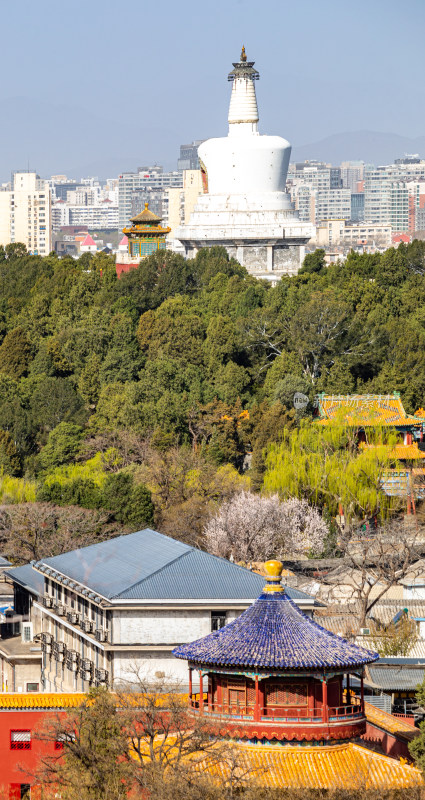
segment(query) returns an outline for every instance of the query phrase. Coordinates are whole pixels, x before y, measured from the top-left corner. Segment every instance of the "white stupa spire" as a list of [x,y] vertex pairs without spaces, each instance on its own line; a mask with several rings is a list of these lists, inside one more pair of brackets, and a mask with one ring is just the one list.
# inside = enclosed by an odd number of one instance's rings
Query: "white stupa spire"
[[258,124],[259,118],[254,81],[259,79],[259,73],[253,68],[254,62],[247,62],[247,59],[244,46],[242,48],[240,61],[233,63],[234,69],[228,74],[228,80],[232,82],[232,90],[230,102],[228,118],[230,135],[237,135],[241,133],[258,133]]

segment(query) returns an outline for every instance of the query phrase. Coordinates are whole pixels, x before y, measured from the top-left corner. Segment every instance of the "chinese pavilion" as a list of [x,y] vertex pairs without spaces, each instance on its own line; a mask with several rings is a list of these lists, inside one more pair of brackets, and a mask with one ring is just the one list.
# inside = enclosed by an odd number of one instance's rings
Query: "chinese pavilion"
[[[246,764],[258,775],[265,770],[260,782],[271,786],[290,787],[329,788],[341,784],[350,789],[360,772],[369,786],[416,786],[422,781],[419,771],[366,748],[360,738],[366,730],[363,678],[364,666],[378,659],[378,654],[366,650],[323,628],[304,614],[287,595],[281,584],[282,563],[270,560],[265,564],[267,585],[252,606],[233,622],[201,639],[174,649],[174,655],[189,661],[189,702],[192,713],[211,721],[221,738],[233,740]],[[354,675],[360,679],[360,697],[354,694],[349,679]],[[199,672],[199,693],[193,691],[193,670]]]
[[425,442],[425,412],[422,408],[413,415],[406,413],[400,397],[400,393],[396,391],[387,395],[338,395],[334,396],[321,394],[316,397],[317,417],[317,424],[326,426],[343,424],[356,429],[360,449],[367,445],[367,429],[392,428],[398,434],[399,442],[387,448],[387,454],[395,463],[395,469],[388,469],[383,477],[382,488],[387,495],[406,498],[408,515],[415,507],[415,498],[425,498]]
[[145,203],[145,209],[139,214],[131,219],[132,225],[128,228],[124,228],[123,232],[128,241],[128,253],[121,253],[117,256],[116,269],[118,277],[124,272],[128,272],[132,268],[139,266],[140,261],[155,252],[166,249],[166,237],[172,228],[166,228],[161,226],[161,218],[149,210],[148,203]]

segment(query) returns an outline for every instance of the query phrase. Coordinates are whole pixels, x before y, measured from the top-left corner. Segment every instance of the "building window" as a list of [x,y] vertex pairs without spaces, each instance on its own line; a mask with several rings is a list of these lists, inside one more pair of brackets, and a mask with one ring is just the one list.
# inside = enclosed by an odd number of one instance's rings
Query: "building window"
[[39,683],[27,683],[26,687],[26,691],[29,692],[38,692],[39,690]]
[[15,750],[31,750],[31,732],[28,730],[11,730],[10,735],[10,749]]
[[226,625],[226,612],[211,612],[211,631],[218,631]]

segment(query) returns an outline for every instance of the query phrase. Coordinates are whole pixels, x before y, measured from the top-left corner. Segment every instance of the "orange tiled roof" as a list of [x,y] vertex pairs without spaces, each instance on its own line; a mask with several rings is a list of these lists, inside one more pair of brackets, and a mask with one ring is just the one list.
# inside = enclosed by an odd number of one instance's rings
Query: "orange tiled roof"
[[418,734],[418,730],[402,720],[392,715],[377,708],[369,703],[365,702],[365,713],[368,721],[389,732],[404,739],[412,740]]
[[361,450],[372,448],[381,448],[383,454],[396,460],[416,460],[425,459],[425,452],[420,450],[416,442],[406,445],[400,443],[393,446],[379,445],[368,445],[362,442],[361,441],[360,446]]
[[[423,785],[422,772],[408,764],[377,753],[357,744],[348,743],[343,745],[308,747],[235,745],[238,749],[238,765],[261,785],[273,788],[348,788],[352,789],[385,788],[404,788]],[[211,770],[226,778],[226,762],[210,762],[207,755],[196,767],[202,770]]]
[[75,707],[82,704],[87,695],[81,693],[0,693],[0,708],[62,708]]
[[425,421],[422,417],[415,416],[406,414],[399,395],[397,392],[387,395],[337,395],[333,396],[321,395],[317,397],[320,418],[317,420],[318,424],[328,424],[332,422],[357,426],[399,426],[418,425]]

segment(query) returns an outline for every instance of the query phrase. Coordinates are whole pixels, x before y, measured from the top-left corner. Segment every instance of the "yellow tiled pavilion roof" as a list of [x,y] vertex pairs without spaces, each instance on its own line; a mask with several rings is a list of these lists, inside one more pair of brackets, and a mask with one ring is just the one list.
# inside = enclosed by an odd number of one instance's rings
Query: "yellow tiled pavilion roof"
[[386,731],[402,738],[410,741],[418,735],[418,729],[398,718],[377,708],[369,703],[365,702],[365,712],[367,720],[371,723],[376,725]]
[[[302,788],[327,789],[335,788],[364,789],[406,788],[423,785],[422,772],[402,760],[397,760],[377,753],[362,746],[351,743],[331,746],[303,747],[252,745],[234,745],[238,748],[237,759],[238,765],[248,778],[265,787],[298,789]],[[200,771],[212,771],[226,779],[226,762],[210,761],[207,756],[196,764]]]
[[161,222],[161,218],[157,216],[154,212],[150,211],[148,207],[148,203],[145,203],[144,210],[137,215],[135,217],[131,218],[131,222],[136,223],[143,223],[152,224]]
[[0,708],[19,708],[23,709],[28,708],[41,708],[45,709],[54,708],[63,708],[76,707],[82,704],[88,695],[81,693],[0,693]]
[[319,418],[316,423],[323,425],[333,423],[346,424],[354,426],[417,426],[424,422],[425,418],[406,414],[398,392],[387,395],[318,395]]
[[381,448],[382,450],[382,454],[390,458],[397,460],[418,460],[425,459],[425,452],[420,450],[416,442],[406,445],[401,443],[393,446],[381,445],[368,445],[362,442],[360,444],[360,449]]

